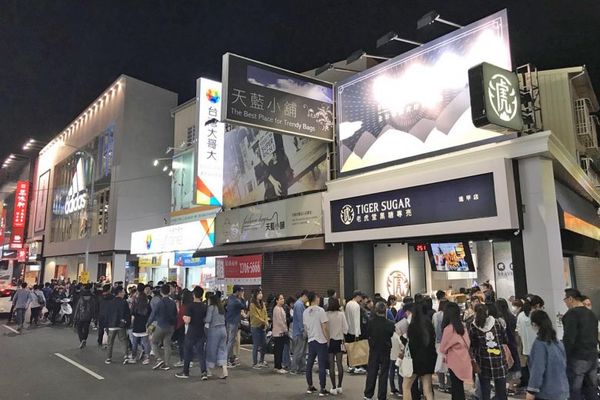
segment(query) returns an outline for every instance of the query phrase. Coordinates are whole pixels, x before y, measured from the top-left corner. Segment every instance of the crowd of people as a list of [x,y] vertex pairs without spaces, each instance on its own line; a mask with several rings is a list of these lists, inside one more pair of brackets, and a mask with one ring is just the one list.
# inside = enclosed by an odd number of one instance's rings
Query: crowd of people
[[[434,380],[439,391],[450,393],[453,400],[464,400],[469,387],[474,389],[473,396],[481,400],[506,399],[509,394],[525,393],[527,400],[598,399],[598,321],[591,309],[591,300],[574,289],[566,289],[564,301],[569,310],[562,318],[564,333],[562,341],[558,340],[555,328],[544,308],[544,299],[532,294],[523,299],[497,299],[490,284],[470,289],[466,302],[449,301],[444,291],[437,291],[435,298],[419,294],[401,299],[394,296],[384,299],[377,294],[372,298],[356,290],[346,302],[332,289],[322,298],[319,294],[305,290],[292,297],[276,294],[264,299],[261,289],[253,289],[250,300],[246,300],[244,288],[236,284],[231,295],[224,299],[220,291],[206,292],[200,286],[190,290],[180,288],[176,282],[160,282],[156,285],[139,284],[126,290],[122,285],[60,284],[52,282],[43,286],[22,284],[13,297],[17,328],[22,331],[27,307],[31,308],[30,325],[34,326],[45,317],[51,324],[61,323],[58,310],[63,299],[70,298],[74,307],[71,322],[77,331],[80,349],[86,347],[91,325],[97,328],[97,344],[106,348],[106,365],[118,360],[124,364],[149,364],[154,358],[153,369],[165,371],[182,368],[174,377],[188,379],[193,361],[198,363],[202,381],[214,375],[227,380],[229,369],[239,366],[240,325],[243,319],[248,319],[253,346],[252,369],[271,368],[264,358],[267,351],[274,354],[273,372],[306,376],[307,394],[316,393],[320,396],[343,394],[344,373],[366,374],[364,398],[384,400],[391,395],[409,400],[434,397]],[[353,353],[360,343],[368,343],[368,359],[355,363]],[[114,359],[114,342],[120,343],[122,358]],[[313,383],[313,368],[317,364],[319,389]],[[173,363],[173,349],[179,352],[179,362]],[[345,366],[343,354],[348,353]],[[331,388],[327,389],[328,374]]]

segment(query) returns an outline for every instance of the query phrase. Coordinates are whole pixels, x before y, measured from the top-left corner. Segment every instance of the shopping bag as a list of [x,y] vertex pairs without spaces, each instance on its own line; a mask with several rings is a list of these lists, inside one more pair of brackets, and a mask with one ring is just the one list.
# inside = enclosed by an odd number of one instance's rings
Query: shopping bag
[[409,344],[407,343],[405,350],[404,358],[403,358],[399,368],[399,374],[404,378],[409,378],[413,376],[414,372],[413,365],[413,361],[410,353]]
[[505,357],[508,365],[508,369],[510,370],[514,365],[514,360],[512,356],[512,354],[508,345],[504,344],[502,346]]
[[345,343],[348,359],[348,363],[350,367],[354,367],[366,365],[368,364],[369,352],[369,347],[368,340],[362,340],[355,342],[347,342]]
[[108,345],[108,334],[107,330],[105,330],[103,336],[102,341],[102,345],[104,346]]
[[434,372],[437,373],[447,373],[447,366],[444,361],[444,357],[442,353],[438,352]]

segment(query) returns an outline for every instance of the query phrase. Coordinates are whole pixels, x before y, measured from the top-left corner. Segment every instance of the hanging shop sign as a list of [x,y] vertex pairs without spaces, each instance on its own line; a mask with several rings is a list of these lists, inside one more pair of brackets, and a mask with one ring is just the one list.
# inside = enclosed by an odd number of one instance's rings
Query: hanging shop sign
[[216,272],[217,284],[238,285],[261,285],[262,269],[262,255],[248,255],[244,256],[240,256],[220,258],[216,259]]
[[424,185],[393,190],[361,196],[336,200],[331,202],[331,222],[332,232],[339,232],[409,225],[414,225],[479,218],[493,217],[497,215],[494,187],[494,180],[492,172],[480,175],[467,177]]
[[329,83],[229,53],[223,55],[223,95],[224,99],[223,120],[238,125],[243,125],[276,132],[307,137],[327,141],[333,141],[334,131],[333,100],[333,85]]
[[427,154],[446,152],[488,141],[500,140],[501,133],[476,128],[471,121],[468,72],[470,68],[483,62],[488,62],[503,68],[511,69],[507,16],[504,10],[409,51],[375,67],[354,75],[336,86],[337,139],[340,169],[342,173],[407,161]]
[[131,254],[140,254],[166,253],[177,251],[192,251],[202,248],[209,248],[213,246],[214,242],[214,222],[213,218],[189,223],[178,224],[155,229],[133,232],[131,235]]
[[303,137],[277,134],[273,132],[240,126],[228,131],[225,136],[224,184],[223,195],[224,205],[228,208],[238,207],[241,205],[266,201],[304,192],[324,190],[328,174],[327,143]]
[[322,193],[311,194],[268,203],[225,211],[216,216],[216,243],[219,245],[227,243],[245,242],[281,238],[298,237],[323,233],[322,224]]
[[160,255],[142,255],[138,257],[138,266],[143,268],[158,267],[162,266],[162,256]]
[[11,236],[9,247],[11,249],[18,250],[23,248],[25,236],[25,230],[29,193],[29,181],[18,181],[15,194],[15,198],[13,214],[13,218]]
[[206,257],[193,257],[193,252],[175,252],[175,265],[182,267],[191,267],[202,266],[206,265]]
[[520,131],[523,126],[520,97],[519,80],[516,73],[488,63],[482,63],[468,70],[471,105],[472,121],[476,127],[500,132],[511,131]]
[[17,251],[17,258],[18,262],[27,262],[28,260],[29,255],[29,251],[27,246],[24,246],[24,247],[18,250]]
[[35,232],[39,232],[45,229],[46,214],[47,208],[47,204],[49,189],[50,170],[46,171],[46,172],[39,176],[37,188],[35,194],[35,207],[34,230]]
[[220,82],[199,78],[197,82],[197,95],[198,113],[197,128],[198,136],[197,145],[196,204],[218,206],[222,204],[224,146],[224,125],[221,120],[222,86]]
[[17,250],[8,249],[4,249],[3,251],[2,249],[2,259],[16,259],[18,255]]

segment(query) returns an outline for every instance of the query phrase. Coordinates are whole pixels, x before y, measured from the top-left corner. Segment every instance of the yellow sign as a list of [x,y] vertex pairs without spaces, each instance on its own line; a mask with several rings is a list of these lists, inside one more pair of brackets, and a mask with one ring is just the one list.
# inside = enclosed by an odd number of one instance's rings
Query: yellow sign
[[162,265],[162,257],[159,255],[147,255],[145,256],[139,256],[138,261],[138,266],[141,267],[157,267]]
[[79,277],[79,282],[83,284],[85,284],[89,283],[89,272],[85,270],[83,271],[81,271]]

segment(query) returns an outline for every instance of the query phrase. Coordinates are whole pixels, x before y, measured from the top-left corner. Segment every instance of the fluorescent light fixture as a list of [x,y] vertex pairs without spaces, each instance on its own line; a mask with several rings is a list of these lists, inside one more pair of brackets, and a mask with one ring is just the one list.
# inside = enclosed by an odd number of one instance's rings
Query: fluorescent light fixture
[[423,43],[407,39],[401,38],[395,31],[391,31],[379,38],[376,43],[376,47],[378,48],[383,46],[392,41],[399,41],[404,43],[411,44],[417,46],[421,46]]
[[158,166],[159,162],[159,160],[155,159],[153,162],[153,165],[154,167]]
[[166,172],[168,169],[169,168],[165,165],[162,170],[164,171],[162,172]]
[[433,10],[426,14],[417,21],[417,29],[421,29],[432,24],[436,21],[456,28],[462,28],[463,26],[444,19],[440,18],[440,14]]

